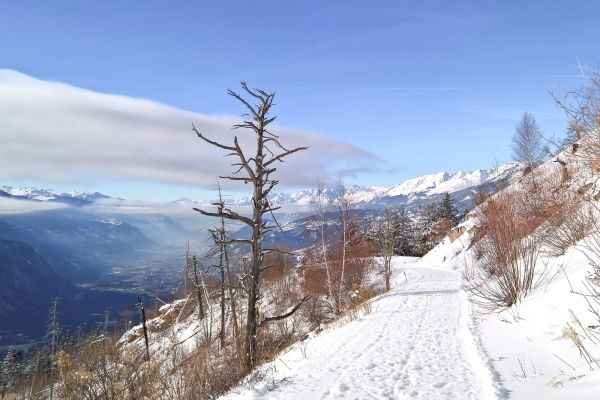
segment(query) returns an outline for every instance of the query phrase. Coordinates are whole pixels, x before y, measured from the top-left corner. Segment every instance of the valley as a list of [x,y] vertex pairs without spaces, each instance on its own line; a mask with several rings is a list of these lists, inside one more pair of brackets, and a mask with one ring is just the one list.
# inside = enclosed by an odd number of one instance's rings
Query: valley
[[[0,186],[2,200],[16,202],[24,209],[42,204],[50,204],[59,208],[39,211],[0,214],[0,240],[19,242],[31,246],[46,264],[43,268],[50,269],[71,287],[72,293],[66,295],[55,291],[44,298],[47,303],[36,305],[36,318],[15,319],[14,315],[26,312],[21,305],[5,315],[0,331],[0,346],[21,345],[29,340],[40,341],[44,331],[45,313],[53,296],[59,296],[63,302],[63,324],[73,332],[79,325],[91,327],[104,322],[104,312],[110,311],[109,323],[117,329],[125,329],[123,318],[138,294],[144,294],[148,302],[159,304],[170,299],[182,287],[186,247],[189,242],[190,254],[202,257],[211,243],[206,228],[213,222],[190,209],[208,205],[215,200],[198,200],[180,199],[164,205],[138,203],[132,208],[127,200],[117,199],[98,193],[58,193],[51,190]],[[522,170],[518,164],[510,163],[499,168],[472,172],[440,173],[416,178],[389,188],[375,187],[370,188],[348,187],[360,219],[367,225],[385,206],[402,207],[415,219],[424,205],[438,202],[448,190],[457,200],[458,207],[463,211],[470,207],[472,195],[478,190],[512,182]],[[274,205],[283,207],[276,215],[283,231],[273,230],[265,236],[270,243],[285,243],[293,249],[306,248],[312,239],[308,223],[309,204],[315,190],[274,194],[271,199]],[[228,205],[241,213],[250,213],[248,199],[228,199]],[[235,237],[246,237],[248,229],[236,224],[229,226]],[[29,279],[39,285],[44,283],[41,276],[31,275]],[[92,304],[77,300],[81,296],[93,298]],[[234,255],[235,263],[242,264],[241,255]],[[6,291],[0,301],[12,296]],[[31,287],[16,282],[19,287]],[[23,293],[20,298],[32,295]]]

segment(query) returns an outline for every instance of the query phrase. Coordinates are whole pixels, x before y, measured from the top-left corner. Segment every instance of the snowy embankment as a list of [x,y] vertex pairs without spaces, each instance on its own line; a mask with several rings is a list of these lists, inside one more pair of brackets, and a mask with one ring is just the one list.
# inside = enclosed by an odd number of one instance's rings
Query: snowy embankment
[[398,399],[419,397],[429,399],[489,399],[505,397],[507,393],[502,387],[480,343],[460,274],[446,267],[425,264],[413,258],[394,258],[394,273],[393,290],[372,300],[372,311],[347,324],[327,327],[319,334],[311,334],[310,338],[297,344],[275,361],[262,367],[267,379],[250,390],[240,387],[224,398],[229,399],[252,399],[257,398],[280,399]]
[[[499,314],[485,315],[474,313],[477,329],[483,348],[492,361],[492,366],[498,375],[509,399],[568,399],[589,400],[598,398],[600,391],[600,368],[592,362],[593,372],[588,364],[580,355],[579,350],[572,341],[562,335],[570,324],[581,336],[583,345],[600,362],[600,343],[590,334],[584,332],[583,326],[598,325],[593,315],[588,309],[588,305],[583,297],[571,291],[587,293],[582,283],[591,268],[584,254],[585,248],[579,245],[569,249],[562,257],[542,257],[538,262],[538,273],[545,272],[536,288],[517,307]],[[453,244],[448,237],[421,260],[425,263],[435,263],[453,270],[462,270],[470,255],[468,245],[471,241],[470,232],[464,232]],[[463,224],[468,230],[472,225],[472,219]],[[573,320],[575,315],[581,324]]]

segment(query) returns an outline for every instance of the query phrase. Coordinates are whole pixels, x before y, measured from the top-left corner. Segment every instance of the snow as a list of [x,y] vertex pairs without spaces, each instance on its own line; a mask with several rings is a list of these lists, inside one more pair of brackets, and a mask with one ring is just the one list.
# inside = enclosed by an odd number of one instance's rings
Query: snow
[[442,172],[411,179],[399,185],[394,186],[388,189],[384,195],[390,197],[404,195],[408,196],[414,193],[424,193],[428,195],[451,193],[479,185],[486,182],[493,182],[508,177],[521,168],[519,163],[511,162],[501,166],[496,169],[478,170],[471,172],[463,172],[459,171],[452,174]]
[[[596,399],[600,382],[600,367],[592,371],[571,341],[560,339],[567,322],[584,334],[572,318],[572,312],[584,326],[597,324],[582,297],[571,292],[580,290],[589,266],[581,246],[572,247],[563,257],[543,258],[548,273],[535,290],[511,311],[492,315],[481,315],[469,301],[469,295],[464,286],[460,270],[465,260],[471,233],[467,232],[452,243],[448,238],[421,260],[404,257],[394,258],[393,290],[372,300],[371,311],[348,323],[334,323],[318,334],[314,332],[303,342],[298,343],[276,360],[261,367],[267,378],[252,388],[242,384],[224,399],[398,399],[413,398],[436,399],[580,399],[585,400]],[[599,360],[600,346],[584,336],[583,343],[595,358]],[[474,224],[472,219],[464,223],[467,230]]]
[[[473,315],[477,320],[476,327],[480,342],[492,363],[492,370],[497,372],[504,388],[512,399],[596,399],[600,383],[600,368],[593,366],[596,371],[591,371],[588,365],[580,356],[579,351],[570,340],[560,339],[567,322],[583,336],[583,342],[587,350],[600,361],[600,344],[587,337],[572,319],[572,313],[578,318],[583,326],[598,325],[583,298],[571,291],[585,292],[583,282],[590,269],[582,244],[570,248],[562,257],[542,257],[538,263],[540,272],[545,267],[547,272],[536,289],[515,308],[496,315]],[[469,258],[470,233],[466,232],[453,243],[447,238],[423,258],[422,262],[443,265],[447,268],[461,270]],[[468,229],[475,223],[471,218],[462,224]]]
[[78,198],[84,200],[91,200],[95,197],[108,197],[96,192],[78,192],[72,191],[65,193],[56,192],[51,189],[39,189],[31,187],[23,188],[16,188],[9,186],[0,185],[0,190],[15,196],[41,201],[45,201],[54,200],[62,197],[65,198]]
[[331,327],[301,343],[272,363],[261,367],[271,374],[270,382],[263,383],[250,390],[240,387],[224,399],[253,399],[257,398],[276,399],[398,399],[418,397],[430,399],[489,399],[504,397],[505,393],[487,356],[482,351],[470,309],[470,305],[462,286],[459,272],[433,265],[426,265],[413,258],[394,258],[394,290],[373,300],[372,311],[354,321],[338,327]]

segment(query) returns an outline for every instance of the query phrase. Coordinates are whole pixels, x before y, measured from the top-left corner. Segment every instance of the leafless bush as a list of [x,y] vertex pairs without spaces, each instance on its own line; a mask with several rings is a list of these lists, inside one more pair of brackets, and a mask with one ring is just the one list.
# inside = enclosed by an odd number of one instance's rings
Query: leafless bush
[[592,232],[583,239],[580,245],[580,249],[587,259],[591,269],[583,283],[584,286],[583,291],[575,291],[571,288],[572,292],[582,296],[588,305],[588,311],[594,315],[597,321],[597,325],[591,325],[586,328],[581,328],[598,338],[600,334],[600,221],[596,218],[592,218]]
[[505,190],[488,200],[480,210],[478,215],[479,225],[473,248],[473,261],[465,270],[465,277],[473,296],[473,301],[485,311],[490,312],[501,311],[509,308],[521,301],[534,287],[540,275],[536,268],[542,239],[534,231],[540,226],[540,218],[530,209],[525,193]]
[[346,301],[346,313],[351,321],[358,319],[362,316],[371,314],[372,310],[372,299],[380,293],[374,288],[370,286],[364,285],[351,292]]
[[589,235],[594,225],[595,218],[594,214],[588,205],[578,198],[572,198],[557,206],[554,213],[549,216],[548,221],[548,228],[544,237],[544,243],[548,255],[552,257],[556,257],[564,254],[570,248]]
[[585,158],[596,171],[600,171],[600,72],[598,68],[591,73],[591,78],[580,89],[576,90],[567,91],[564,95],[552,93],[558,107],[564,111],[568,119],[568,142],[576,142],[585,137],[584,143],[586,148],[586,154]]
[[529,207],[543,225],[538,234],[542,235],[546,254],[553,257],[563,255],[567,249],[575,245],[592,231],[594,222],[593,209],[585,192],[570,186],[574,183],[564,179],[565,169],[570,170],[569,174],[581,175],[581,171],[572,171],[576,163],[570,163],[569,167],[554,163],[546,166],[543,174],[537,174],[538,185],[537,190],[533,190],[530,182],[524,180],[524,189],[530,193],[528,201],[532,205]]

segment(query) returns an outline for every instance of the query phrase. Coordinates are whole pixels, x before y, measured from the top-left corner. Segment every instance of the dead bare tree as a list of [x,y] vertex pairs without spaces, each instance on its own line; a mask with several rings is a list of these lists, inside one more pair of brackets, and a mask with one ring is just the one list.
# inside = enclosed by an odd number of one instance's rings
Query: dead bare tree
[[[225,325],[226,315],[225,311],[226,305],[226,290],[229,294],[234,336],[237,344],[238,338],[238,334],[237,317],[233,295],[228,253],[226,244],[229,239],[225,223],[225,217],[220,217],[220,228],[208,229],[211,235],[215,244],[213,250],[207,256],[207,258],[219,258],[218,270],[220,277],[220,331],[219,335],[221,348],[225,347]],[[221,191],[220,182],[218,185],[219,201],[212,204],[217,206],[218,212],[221,212],[225,206]],[[228,279],[226,281],[226,274]]]
[[544,154],[543,139],[534,116],[528,112],[524,112],[521,121],[517,124],[513,138],[511,147],[513,160],[527,164],[534,185],[535,187],[535,177],[534,168],[542,162]]
[[195,256],[192,256],[189,263],[193,269],[194,286],[195,288],[198,304],[198,320],[201,321],[204,319],[205,315],[203,306],[202,293],[203,287],[202,282],[199,276],[198,269],[198,265],[199,263]]
[[278,137],[267,130],[267,126],[274,121],[276,117],[267,117],[268,113],[273,104],[274,94],[256,89],[249,89],[244,81],[242,87],[246,93],[259,102],[253,107],[240,95],[228,89],[228,94],[240,101],[250,112],[243,116],[250,117],[241,123],[233,125],[232,129],[244,128],[253,131],[257,137],[254,157],[248,157],[240,146],[236,135],[232,145],[225,145],[207,138],[193,126],[193,130],[198,137],[215,147],[228,151],[230,156],[238,157],[239,161],[231,165],[238,169],[231,175],[236,175],[243,171],[246,176],[220,176],[224,179],[253,184],[253,212],[252,217],[243,216],[222,205],[217,205],[217,212],[210,212],[193,208],[204,215],[238,221],[251,227],[251,239],[226,239],[222,244],[245,244],[251,247],[251,268],[243,282],[246,286],[248,297],[247,317],[245,339],[245,366],[250,369],[257,364],[257,334],[260,328],[272,321],[286,318],[294,313],[307,298],[305,298],[289,312],[283,315],[263,318],[259,313],[258,303],[261,297],[260,286],[260,278],[264,254],[268,249],[263,249],[264,233],[273,227],[263,220],[264,213],[271,213],[279,207],[273,207],[267,196],[279,182],[270,177],[277,170],[272,165],[277,161],[282,162],[286,156],[308,148],[302,147],[289,150],[282,146]]
[[570,90],[561,95],[559,90],[556,94],[554,92],[550,92],[554,99],[558,108],[561,108],[565,113],[568,119],[567,136],[568,134],[567,142],[574,142],[591,133],[598,135],[598,128],[600,125],[600,69],[596,68],[591,74],[589,83],[584,75],[584,85],[577,90]]
[[390,207],[384,207],[381,218],[373,223],[371,229],[371,241],[375,247],[377,253],[381,258],[383,263],[382,268],[382,272],[385,282],[385,291],[388,292],[391,287],[391,262],[396,250],[400,244],[402,237],[399,231],[400,219],[401,217],[398,211]]
[[310,207],[313,213],[311,221],[315,231],[318,243],[315,244],[316,253],[318,253],[320,262],[325,270],[326,274],[327,292],[327,298],[332,311],[336,313],[337,308],[335,302],[332,266],[330,259],[330,241],[328,237],[328,232],[326,228],[330,217],[329,212],[330,200],[326,190],[322,182],[317,181],[317,188],[310,200]]
[[336,289],[335,312],[336,316],[341,315],[341,306],[343,303],[342,294],[343,296],[344,280],[348,260],[347,253],[350,239],[351,217],[351,212],[354,208],[355,204],[346,187],[342,181],[337,184],[335,196],[332,200],[332,207],[337,217],[339,225],[340,245],[341,249],[340,272],[340,278]]

